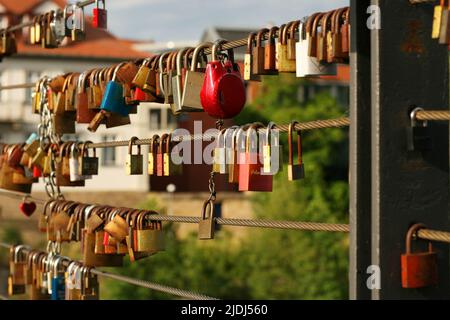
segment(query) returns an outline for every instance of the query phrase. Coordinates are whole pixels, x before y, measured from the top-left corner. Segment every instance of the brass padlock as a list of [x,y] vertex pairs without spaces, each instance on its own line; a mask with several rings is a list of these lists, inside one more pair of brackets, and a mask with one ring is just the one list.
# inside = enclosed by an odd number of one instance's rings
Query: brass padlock
[[139,175],[143,174],[143,156],[141,153],[141,149],[140,145],[136,146],[138,147],[138,154],[134,155],[132,153],[132,147],[135,141],[139,140],[138,139],[137,137],[133,137],[130,139],[126,163],[126,174],[129,175]]
[[199,225],[198,238],[201,240],[207,240],[214,239],[215,224],[214,207],[214,203],[212,200],[208,200],[203,203],[201,221],[200,219]]
[[293,146],[293,137],[292,137],[295,126],[299,122],[295,121],[292,121],[289,127],[288,139],[289,149],[288,177],[289,181],[298,180],[304,178],[304,165],[302,159],[302,144],[301,131],[297,131],[297,157],[298,163],[294,165]]

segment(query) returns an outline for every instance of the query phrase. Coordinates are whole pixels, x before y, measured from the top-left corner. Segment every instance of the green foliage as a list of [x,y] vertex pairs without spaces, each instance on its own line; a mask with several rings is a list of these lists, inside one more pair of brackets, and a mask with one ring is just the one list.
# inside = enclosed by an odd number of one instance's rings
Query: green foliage
[[[12,244],[21,244],[23,243],[22,236],[20,230],[14,227],[7,227],[2,230],[1,237],[1,241],[5,243]],[[0,249],[0,265],[5,265],[7,264],[8,256],[8,250]]]
[[[328,233],[248,229],[246,237],[239,242],[232,240],[233,234],[226,228],[218,232],[215,241],[198,241],[195,233],[182,241],[176,238],[176,225],[166,227],[166,251],[122,269],[120,273],[175,287],[192,290],[220,298],[240,299],[343,299],[347,297],[348,261],[348,235]],[[347,129],[327,129],[303,133],[303,144],[306,180],[288,183],[286,169],[275,177],[273,193],[255,193],[252,197],[256,218],[337,223],[345,223],[348,219],[348,200],[347,166],[348,160]],[[239,117],[238,122],[242,124],[256,121],[286,123],[293,119],[305,121],[345,116],[345,112],[329,95],[321,95],[304,104],[298,102],[297,93],[300,81],[290,75],[264,79],[263,95]],[[109,283],[103,298],[138,299],[174,298],[168,295],[119,283]],[[282,135],[285,157],[287,161],[287,150],[286,135]],[[154,203],[149,203],[146,207],[154,209]]]

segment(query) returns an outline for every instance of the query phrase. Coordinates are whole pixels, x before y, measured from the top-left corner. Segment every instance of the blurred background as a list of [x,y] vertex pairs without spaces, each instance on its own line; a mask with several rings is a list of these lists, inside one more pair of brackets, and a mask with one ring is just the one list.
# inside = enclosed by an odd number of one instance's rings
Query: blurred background
[[[193,225],[165,225],[167,250],[149,258],[113,271],[167,285],[195,291],[220,298],[241,299],[346,299],[348,295],[348,236],[342,234],[265,230],[223,227],[217,230],[215,241],[197,241],[197,227]],[[48,50],[29,45],[27,28],[18,37],[18,54],[0,62],[0,86],[35,81],[44,75],[49,76],[111,65],[120,61],[146,57],[166,51],[224,38],[230,40],[246,38],[251,31],[300,19],[314,12],[330,10],[348,5],[348,1],[249,0],[245,1],[113,0],[107,2],[109,31],[94,29],[87,18],[87,41],[66,44],[60,49]],[[217,178],[218,194],[216,216],[228,218],[259,218],[337,223],[348,223],[348,129],[329,129],[304,133],[303,145],[306,179],[288,183],[286,168],[276,176],[273,193],[240,193],[222,177]],[[150,209],[173,215],[200,215],[203,201],[207,198],[209,167],[205,165],[185,166],[181,176],[170,177],[126,176],[124,168],[126,148],[97,150],[101,165],[100,174],[80,189],[62,189],[68,200]],[[247,83],[248,105],[234,123],[243,124],[256,121],[286,123],[292,120],[306,121],[348,116],[349,92],[349,71],[347,65],[339,65],[337,76],[302,80],[290,74],[263,78],[262,82]],[[80,125],[76,135],[64,138],[98,141],[126,140],[133,136],[146,138],[178,128],[191,129],[193,120],[202,120],[204,130],[214,126],[214,120],[200,114],[173,117],[167,104],[140,104],[138,115],[131,115],[131,125],[90,133]],[[31,89],[14,91],[0,91],[0,141],[8,143],[22,142],[37,128],[38,116],[31,114]],[[18,201],[0,195],[0,240],[12,243],[25,243],[45,249],[45,235],[37,232],[37,217],[41,206],[31,218],[24,218],[18,210]],[[0,0],[0,27],[28,21],[36,14],[66,6],[65,0]],[[114,282],[102,280],[101,299],[171,299],[171,296]],[[7,268],[5,252],[1,252],[0,293],[5,292]],[[63,254],[80,259],[80,244],[64,246]],[[33,195],[45,200],[42,183],[33,187]],[[245,48],[236,50],[236,60],[242,65]],[[287,136],[281,135],[285,161],[287,161]],[[85,13],[90,17],[91,7],[85,8]]]

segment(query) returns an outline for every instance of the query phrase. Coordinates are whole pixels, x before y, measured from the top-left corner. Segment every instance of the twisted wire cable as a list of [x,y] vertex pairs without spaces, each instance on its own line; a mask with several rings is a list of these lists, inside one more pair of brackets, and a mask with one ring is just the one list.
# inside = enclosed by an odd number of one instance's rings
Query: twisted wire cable
[[[181,289],[167,286],[147,281],[110,273],[91,268],[89,271],[91,273],[101,277],[109,278],[114,280],[145,288],[153,290],[170,294],[176,296],[188,299],[197,300],[219,300],[216,298],[214,298],[204,295]],[[0,247],[9,249],[14,246],[4,242],[0,242]],[[63,261],[64,265],[67,267],[72,261]],[[29,252],[30,250],[24,249],[25,252]]]

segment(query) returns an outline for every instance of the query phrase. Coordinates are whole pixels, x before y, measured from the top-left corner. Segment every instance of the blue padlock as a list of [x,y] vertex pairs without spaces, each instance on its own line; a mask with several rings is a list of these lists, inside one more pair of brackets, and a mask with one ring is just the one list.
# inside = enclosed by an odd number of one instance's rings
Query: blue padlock
[[101,105],[101,109],[105,111],[118,114],[122,116],[129,116],[130,107],[126,105],[126,104],[123,92],[123,88],[122,84],[116,81],[118,70],[126,63],[121,63],[115,68],[112,80],[108,82],[102,101]]
[[51,280],[51,300],[65,300],[65,280],[64,273],[59,267],[60,262],[64,259],[62,257],[59,257],[55,258],[52,264],[53,270],[53,276]]

